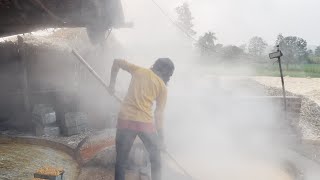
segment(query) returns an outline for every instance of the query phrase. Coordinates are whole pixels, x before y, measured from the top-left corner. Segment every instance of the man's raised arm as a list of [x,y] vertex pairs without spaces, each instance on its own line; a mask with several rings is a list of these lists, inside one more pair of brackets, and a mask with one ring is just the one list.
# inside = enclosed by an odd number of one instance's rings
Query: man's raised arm
[[115,59],[112,66],[111,73],[110,82],[109,86],[111,93],[114,93],[115,89],[115,85],[117,76],[120,68],[130,73],[131,74],[136,70],[139,68],[139,67],[126,61],[122,59]]

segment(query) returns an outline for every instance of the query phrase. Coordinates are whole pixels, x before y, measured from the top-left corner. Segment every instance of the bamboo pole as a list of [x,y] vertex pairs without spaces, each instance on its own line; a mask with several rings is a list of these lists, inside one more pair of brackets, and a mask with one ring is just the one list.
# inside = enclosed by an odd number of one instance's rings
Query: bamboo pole
[[111,96],[113,96],[120,104],[122,101],[122,100],[114,94],[110,92],[109,86],[104,82],[104,81],[90,65],[86,62],[84,58],[82,58],[80,54],[74,49],[72,49],[72,52],[77,58],[91,73],[101,84],[108,92]]

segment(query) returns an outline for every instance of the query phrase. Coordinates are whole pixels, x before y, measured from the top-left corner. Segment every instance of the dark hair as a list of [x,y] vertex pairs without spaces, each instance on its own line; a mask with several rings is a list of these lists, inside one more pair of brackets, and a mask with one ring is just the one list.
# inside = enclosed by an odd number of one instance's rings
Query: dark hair
[[173,62],[168,58],[160,58],[158,59],[157,59],[151,69],[154,73],[158,75],[164,82],[166,85],[170,78],[173,74],[175,68]]

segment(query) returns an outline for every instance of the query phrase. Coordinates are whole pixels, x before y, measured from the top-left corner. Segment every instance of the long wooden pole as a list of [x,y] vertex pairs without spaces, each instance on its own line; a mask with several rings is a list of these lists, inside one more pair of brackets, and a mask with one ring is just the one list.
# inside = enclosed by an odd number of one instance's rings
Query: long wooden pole
[[284,104],[284,109],[286,112],[287,108],[286,95],[286,94],[284,82],[283,71],[282,72],[281,60],[279,56],[278,60],[280,72],[282,87],[283,94]]
[[72,49],[72,52],[77,58],[91,73],[101,84],[108,92],[110,95],[114,97],[117,101],[121,103],[122,101],[121,99],[114,94],[110,92],[109,87],[99,75],[94,70],[85,60],[86,59],[82,58],[80,54],[74,49]]

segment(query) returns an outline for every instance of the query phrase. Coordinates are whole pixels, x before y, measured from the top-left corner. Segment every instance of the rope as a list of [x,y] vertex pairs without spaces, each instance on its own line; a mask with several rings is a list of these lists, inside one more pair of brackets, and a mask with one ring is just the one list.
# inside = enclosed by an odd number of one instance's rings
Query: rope
[[166,150],[162,150],[162,153],[163,151],[166,155],[167,153],[167,155],[176,165],[178,167],[182,170],[184,174],[192,180],[196,180],[195,179],[194,177],[189,174],[191,173],[187,173],[189,172],[183,168],[185,167],[182,167],[174,157]]
[[104,39],[108,40],[109,37],[112,32],[113,29],[112,28],[108,30],[108,34],[106,38]]
[[[175,26],[183,33],[188,37],[194,42],[198,44],[198,41],[197,39],[196,39],[185,30],[184,27],[183,27],[179,24],[175,22],[165,10],[154,0],[151,0],[155,6],[159,9],[162,14],[168,18],[171,23]],[[199,44],[202,47],[213,52],[215,52],[214,50],[207,47],[202,44]]]
[[159,9],[161,13],[169,19],[169,21],[188,37],[192,40],[196,42],[197,42],[197,40],[185,30],[182,26],[175,22],[165,10],[154,0],[151,0],[155,6]]

